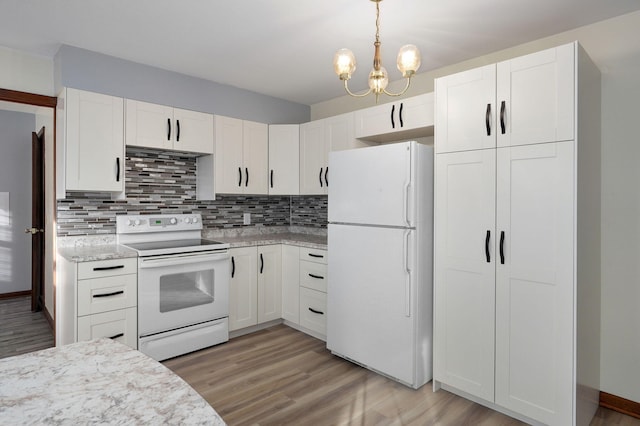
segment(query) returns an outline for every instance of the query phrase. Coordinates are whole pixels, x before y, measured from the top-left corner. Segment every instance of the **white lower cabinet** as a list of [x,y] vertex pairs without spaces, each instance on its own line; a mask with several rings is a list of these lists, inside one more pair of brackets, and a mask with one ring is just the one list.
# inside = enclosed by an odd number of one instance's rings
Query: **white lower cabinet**
[[57,306],[56,331],[57,337],[56,346],[103,337],[110,338],[121,342],[133,348],[137,348],[137,259],[133,258],[83,262],[73,262],[59,258],[57,264],[59,272],[56,299]]
[[298,246],[286,245],[282,245],[282,318],[287,321],[297,324],[299,323],[299,291],[300,249]]
[[300,287],[300,326],[316,332],[326,337],[326,293],[319,291],[310,289],[305,287]]
[[299,277],[300,291],[300,320],[299,325],[304,328],[316,333],[323,339],[326,334],[326,325],[327,311],[326,307],[327,275],[327,251],[323,250],[304,248],[300,248],[300,273]]
[[256,325],[265,322],[281,318],[281,274],[281,245],[269,245],[267,246],[236,248],[230,249],[231,259],[231,277],[229,297],[229,332]]

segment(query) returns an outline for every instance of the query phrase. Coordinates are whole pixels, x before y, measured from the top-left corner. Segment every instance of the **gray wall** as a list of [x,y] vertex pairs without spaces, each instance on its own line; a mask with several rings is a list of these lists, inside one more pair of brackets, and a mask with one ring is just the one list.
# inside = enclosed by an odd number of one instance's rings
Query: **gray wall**
[[[24,233],[24,229],[31,227],[31,135],[35,127],[35,115],[26,113],[0,110],[0,198],[0,264],[0,294],[31,290],[31,238]],[[5,201],[8,193],[8,207]]]
[[310,107],[238,88],[145,65],[94,52],[74,47],[62,45],[54,59],[54,81],[56,93],[63,87],[68,87],[170,106],[270,124],[296,124],[310,121]]

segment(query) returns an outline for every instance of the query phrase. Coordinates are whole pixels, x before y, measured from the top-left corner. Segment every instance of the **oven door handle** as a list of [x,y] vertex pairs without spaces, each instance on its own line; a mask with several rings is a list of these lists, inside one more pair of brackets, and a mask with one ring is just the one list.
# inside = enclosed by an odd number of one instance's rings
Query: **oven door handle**
[[200,254],[187,254],[179,255],[161,256],[148,259],[144,258],[140,258],[139,267],[141,269],[159,268],[163,267],[206,262],[219,261],[229,259],[229,252],[226,251],[221,253],[208,254],[204,255]]

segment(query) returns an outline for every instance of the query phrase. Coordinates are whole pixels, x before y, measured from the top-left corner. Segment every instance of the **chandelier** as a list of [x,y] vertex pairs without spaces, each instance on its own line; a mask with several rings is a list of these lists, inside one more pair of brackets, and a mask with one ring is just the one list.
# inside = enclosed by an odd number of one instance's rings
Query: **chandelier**
[[374,46],[375,48],[373,62],[373,68],[369,74],[368,80],[369,88],[366,92],[358,94],[351,92],[348,86],[348,81],[356,68],[356,62],[354,54],[351,50],[344,48],[337,51],[334,57],[333,63],[335,72],[344,83],[345,90],[350,95],[356,97],[363,97],[371,93],[375,94],[377,104],[379,95],[383,93],[389,96],[399,96],[405,93],[410,86],[411,78],[416,72],[420,66],[421,62],[420,53],[415,45],[409,44],[404,46],[399,50],[397,58],[397,68],[407,80],[404,89],[398,93],[392,93],[386,90],[389,81],[387,71],[382,65],[380,50],[381,43],[379,38],[380,22],[380,10],[379,5],[382,0],[369,0],[376,4],[376,30]]

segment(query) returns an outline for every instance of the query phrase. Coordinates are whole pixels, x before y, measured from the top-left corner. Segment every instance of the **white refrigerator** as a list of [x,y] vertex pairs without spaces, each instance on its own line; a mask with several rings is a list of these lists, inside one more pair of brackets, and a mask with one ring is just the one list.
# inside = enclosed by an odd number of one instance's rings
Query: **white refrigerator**
[[328,280],[327,303],[327,348],[333,353],[417,389],[432,379],[432,316],[433,154],[433,148],[413,141],[329,153],[331,179],[328,197]]

